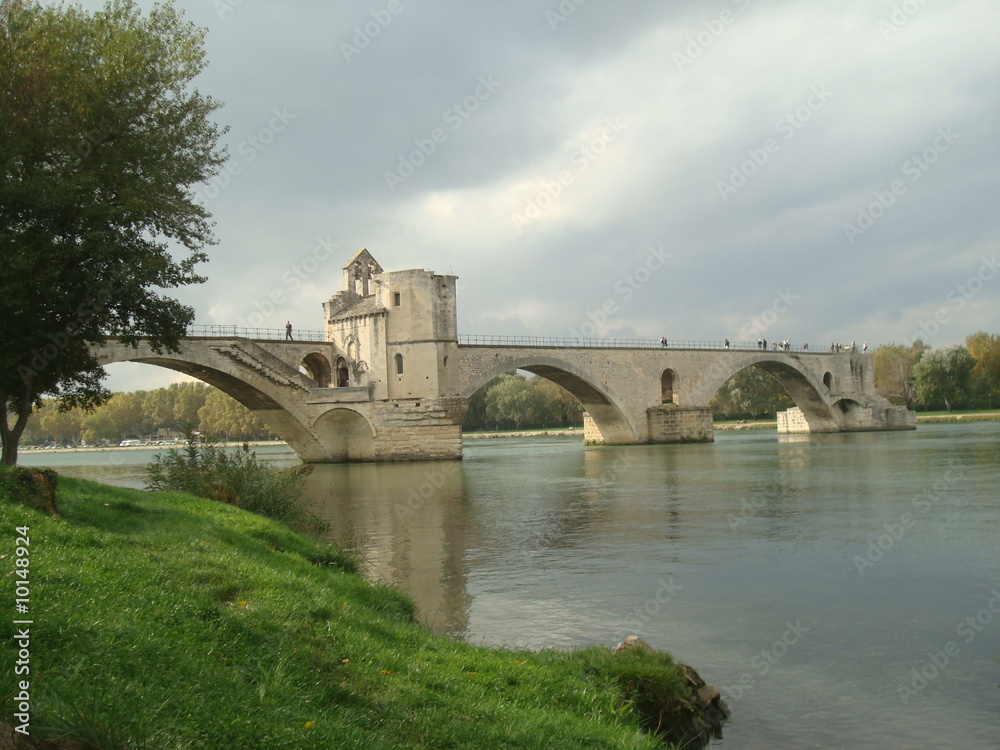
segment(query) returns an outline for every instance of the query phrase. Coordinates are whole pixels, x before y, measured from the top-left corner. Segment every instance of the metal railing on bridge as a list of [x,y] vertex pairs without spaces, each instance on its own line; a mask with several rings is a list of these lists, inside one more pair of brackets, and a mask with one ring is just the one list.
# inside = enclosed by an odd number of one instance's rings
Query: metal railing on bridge
[[[458,338],[459,345],[562,348],[645,349],[706,350],[727,350],[752,351],[761,349],[757,342],[735,341],[706,341],[667,339],[666,348],[659,339],[630,338],[550,337],[462,334]],[[234,337],[265,341],[286,341],[286,333],[284,328],[257,328],[232,325],[194,325],[188,327],[185,335],[191,337],[219,338]],[[828,350],[789,344],[787,348],[781,346],[779,342],[766,342],[766,351],[787,351],[805,353],[832,353]],[[320,330],[292,330],[292,340],[303,341],[326,341],[325,332]],[[838,351],[851,351],[850,345],[843,345]]]
[[[192,325],[187,328],[185,335],[189,337],[198,337],[215,338],[234,337],[265,341],[281,341],[286,339],[286,332],[284,328],[277,329],[244,327],[232,325]],[[293,330],[291,334],[292,340],[301,341],[325,341],[325,332],[314,330]]]
[[[530,336],[480,335],[464,334],[459,336],[459,345],[564,348],[666,349],[689,350],[735,350],[746,351],[763,350],[757,342],[733,341],[727,345],[725,341],[703,341],[672,339],[667,339],[666,347],[657,339],[633,338],[538,337]],[[811,348],[806,345],[790,345],[783,347],[779,343],[766,342],[766,351],[783,351],[813,353],[832,353],[827,350]],[[841,348],[841,351],[850,351],[850,346]]]

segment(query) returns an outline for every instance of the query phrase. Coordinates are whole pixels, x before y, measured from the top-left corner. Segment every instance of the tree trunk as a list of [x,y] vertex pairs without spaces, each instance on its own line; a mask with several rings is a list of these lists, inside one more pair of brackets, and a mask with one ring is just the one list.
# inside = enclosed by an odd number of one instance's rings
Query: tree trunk
[[17,462],[17,451],[18,445],[16,441],[9,430],[4,430],[2,437],[2,458],[0,458],[0,465],[7,466],[15,466]]
[[7,393],[0,393],[0,403],[3,407],[5,412],[3,417],[0,421],[0,442],[2,442],[2,456],[0,456],[0,465],[13,466],[17,463],[19,441],[27,424],[31,411],[31,403],[30,394],[26,386],[19,396],[19,414],[12,428],[9,423],[7,408],[10,400]]

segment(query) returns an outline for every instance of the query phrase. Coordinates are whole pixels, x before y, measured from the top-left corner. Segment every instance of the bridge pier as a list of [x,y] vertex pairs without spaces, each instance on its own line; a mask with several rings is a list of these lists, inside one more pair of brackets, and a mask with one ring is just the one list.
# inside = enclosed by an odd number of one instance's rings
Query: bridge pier
[[713,414],[710,408],[694,406],[686,407],[673,404],[662,404],[647,409],[648,433],[648,443],[691,443],[714,442]]
[[[684,407],[673,404],[662,404],[647,409],[647,439],[632,441],[634,445],[638,443],[663,444],[714,442],[714,432],[712,412],[709,407]],[[584,441],[586,445],[599,445],[622,444],[621,441],[608,440],[590,414],[585,412],[583,416],[584,422]]]
[[437,399],[401,400],[374,403],[372,419],[375,432],[375,460],[390,461],[455,459],[462,459],[462,423],[468,404],[467,399],[456,397],[446,397]]
[[777,414],[777,433],[782,434],[791,434],[819,432],[887,431],[916,429],[916,413],[901,406],[877,403],[868,405],[861,405],[854,402],[840,401],[834,412],[839,423],[835,428],[827,430],[810,427],[805,415],[798,406]]

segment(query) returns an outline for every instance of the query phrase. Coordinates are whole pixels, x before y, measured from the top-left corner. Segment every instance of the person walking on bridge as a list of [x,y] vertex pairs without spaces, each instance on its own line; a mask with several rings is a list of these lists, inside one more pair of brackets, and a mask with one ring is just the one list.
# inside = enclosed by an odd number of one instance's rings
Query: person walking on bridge
[[292,334],[292,325],[290,321],[286,321],[285,328],[286,340],[294,340]]

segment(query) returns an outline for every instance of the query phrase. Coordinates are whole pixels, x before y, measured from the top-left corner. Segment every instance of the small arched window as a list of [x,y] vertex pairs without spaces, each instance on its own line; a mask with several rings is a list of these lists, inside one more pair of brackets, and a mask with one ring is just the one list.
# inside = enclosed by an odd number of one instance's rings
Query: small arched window
[[402,355],[397,353],[394,358],[396,371],[396,375],[403,375],[403,359]]
[[661,375],[661,403],[674,403],[675,378],[676,374],[673,370],[668,368]]

